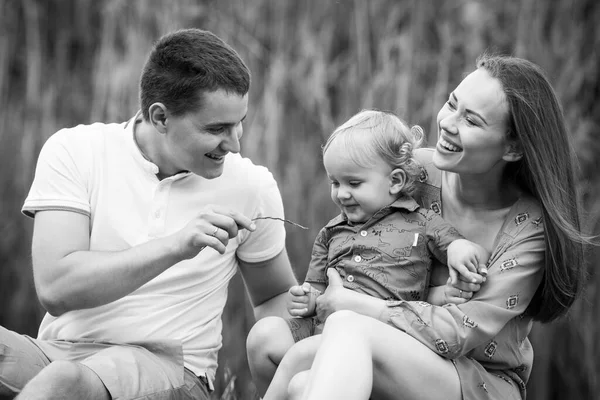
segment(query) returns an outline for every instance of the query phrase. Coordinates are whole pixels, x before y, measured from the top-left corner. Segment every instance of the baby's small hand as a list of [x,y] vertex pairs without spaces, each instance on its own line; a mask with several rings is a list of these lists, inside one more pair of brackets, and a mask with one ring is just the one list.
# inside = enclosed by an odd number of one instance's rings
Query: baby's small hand
[[307,282],[306,282],[302,284],[301,287],[303,290],[304,294],[309,294],[311,292],[312,286]]
[[291,316],[298,317],[302,317],[314,314],[315,302],[312,292],[312,288],[310,284],[305,282],[303,285],[296,285],[291,287],[288,292],[289,296],[288,295],[287,309]]
[[465,282],[480,284],[486,280],[487,274],[487,269],[485,264],[489,258],[489,254],[482,246],[464,239],[458,239],[451,243],[448,248],[448,266],[452,284],[456,284],[459,278]]

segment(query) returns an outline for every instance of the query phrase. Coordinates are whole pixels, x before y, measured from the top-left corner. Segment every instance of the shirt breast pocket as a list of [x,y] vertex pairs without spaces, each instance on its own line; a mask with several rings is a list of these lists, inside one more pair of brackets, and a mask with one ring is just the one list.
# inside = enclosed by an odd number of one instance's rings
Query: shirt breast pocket
[[412,255],[415,250],[420,252],[419,248],[420,249],[425,248],[425,237],[417,232],[403,231],[398,234],[392,240],[393,249],[392,254],[396,257],[408,257]]

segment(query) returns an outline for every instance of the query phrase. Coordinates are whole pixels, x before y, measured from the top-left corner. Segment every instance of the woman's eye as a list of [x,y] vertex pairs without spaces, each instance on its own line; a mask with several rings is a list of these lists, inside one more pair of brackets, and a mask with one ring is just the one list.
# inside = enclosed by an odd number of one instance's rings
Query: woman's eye
[[465,117],[465,120],[467,124],[467,125],[471,126],[475,126],[477,125],[474,120],[470,119],[472,118],[467,117],[466,119]]
[[451,110],[455,110],[456,108],[454,104],[453,104],[449,99],[446,103]]

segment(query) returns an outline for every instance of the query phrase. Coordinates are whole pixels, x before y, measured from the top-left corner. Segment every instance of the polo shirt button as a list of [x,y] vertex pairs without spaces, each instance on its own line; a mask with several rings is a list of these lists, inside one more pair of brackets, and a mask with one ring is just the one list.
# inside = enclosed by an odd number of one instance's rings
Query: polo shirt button
[[362,260],[361,256],[360,255],[356,255],[354,258],[354,261],[357,262],[361,262]]
[[360,234],[361,236],[366,237],[368,233],[366,230],[364,230],[360,232]]
[[154,214],[155,218],[159,218],[161,214],[160,210],[157,210]]
[[348,282],[353,282],[355,278],[354,277],[353,275],[348,275],[346,279],[347,279]]

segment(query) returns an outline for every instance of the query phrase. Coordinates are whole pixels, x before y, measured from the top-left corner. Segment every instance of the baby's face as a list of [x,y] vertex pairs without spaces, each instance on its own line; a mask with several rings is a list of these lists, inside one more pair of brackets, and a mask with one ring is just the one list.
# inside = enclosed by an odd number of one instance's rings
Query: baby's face
[[358,165],[347,153],[338,141],[333,141],[324,155],[324,165],[331,183],[331,198],[352,223],[366,222],[373,214],[394,201],[397,197],[389,192],[393,182],[390,174],[392,170],[390,166],[380,158],[373,160],[373,165],[369,167]]

